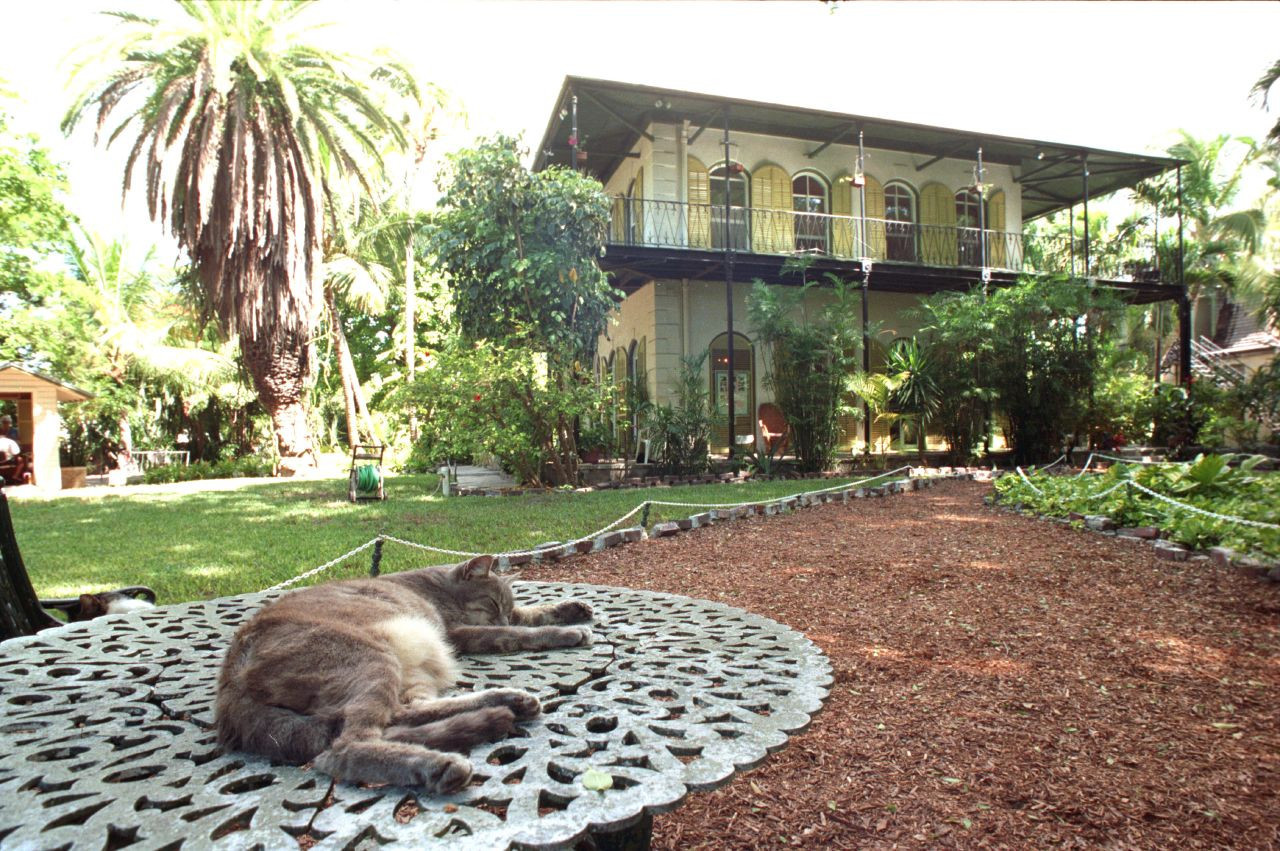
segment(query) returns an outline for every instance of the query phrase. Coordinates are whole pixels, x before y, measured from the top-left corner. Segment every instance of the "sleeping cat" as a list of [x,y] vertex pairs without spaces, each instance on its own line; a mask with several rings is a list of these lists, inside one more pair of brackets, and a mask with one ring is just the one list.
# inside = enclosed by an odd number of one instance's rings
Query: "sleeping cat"
[[464,787],[471,777],[471,764],[456,752],[510,735],[516,722],[534,717],[542,710],[536,697],[517,689],[498,689],[440,698],[456,679],[454,653],[510,652],[590,645],[591,628],[560,626],[592,619],[591,606],[574,600],[538,607],[516,607],[508,581],[491,573],[492,557],[482,556],[454,566],[433,567],[367,579],[328,583],[288,594],[263,609],[236,632],[220,671],[216,708],[217,737],[223,745],[299,765],[313,759],[316,768],[344,781],[424,786],[431,793],[446,794]]

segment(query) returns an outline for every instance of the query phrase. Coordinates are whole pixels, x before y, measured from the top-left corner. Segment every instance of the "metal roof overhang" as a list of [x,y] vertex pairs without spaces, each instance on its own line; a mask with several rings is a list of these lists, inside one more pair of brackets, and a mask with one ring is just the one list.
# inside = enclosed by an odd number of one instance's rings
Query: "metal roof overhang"
[[855,144],[858,131],[863,131],[865,147],[910,153],[922,157],[921,164],[936,158],[973,158],[981,145],[985,162],[1013,166],[1021,186],[1023,220],[1038,218],[1083,202],[1082,160],[1088,158],[1088,198],[1095,198],[1126,188],[1184,162],[1171,158],[1116,152],[1082,146],[1000,136],[876,118],[685,92],[677,90],[570,76],[564,82],[535,157],[534,169],[571,164],[571,97],[578,95],[578,134],[588,155],[587,171],[604,182],[631,153],[650,123],[689,121],[696,132],[723,128],[727,107],[730,131],[807,140],[818,149],[834,144]]

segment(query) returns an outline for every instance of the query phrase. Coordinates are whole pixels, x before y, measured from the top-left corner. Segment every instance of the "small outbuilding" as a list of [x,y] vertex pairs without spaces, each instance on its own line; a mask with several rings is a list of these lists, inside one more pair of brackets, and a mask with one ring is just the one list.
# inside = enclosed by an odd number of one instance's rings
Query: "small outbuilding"
[[79,402],[88,400],[92,395],[25,366],[11,362],[0,362],[0,400],[16,403],[15,426],[18,432],[17,440],[24,454],[31,458],[32,484],[44,490],[58,490],[63,487],[59,455],[60,431],[59,402]]

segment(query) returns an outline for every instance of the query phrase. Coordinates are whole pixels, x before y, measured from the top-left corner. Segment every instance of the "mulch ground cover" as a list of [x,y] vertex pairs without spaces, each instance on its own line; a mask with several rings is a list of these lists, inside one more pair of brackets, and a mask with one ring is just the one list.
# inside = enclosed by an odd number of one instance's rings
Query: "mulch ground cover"
[[968,847],[1280,848],[1280,590],[1250,574],[1156,560],[1149,546],[983,508],[987,484],[948,482],[926,491],[800,510],[792,515],[741,520],[523,571],[523,578],[623,585],[718,600],[776,619],[808,634],[832,659],[836,682],[822,712],[781,751],[714,793],[693,794],[679,810],[656,818],[653,846],[658,849]]

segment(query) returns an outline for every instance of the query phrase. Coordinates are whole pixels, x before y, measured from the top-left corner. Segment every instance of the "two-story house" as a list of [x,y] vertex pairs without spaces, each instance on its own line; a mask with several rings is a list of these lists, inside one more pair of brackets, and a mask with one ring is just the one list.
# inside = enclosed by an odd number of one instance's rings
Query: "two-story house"
[[[862,288],[864,326],[881,329],[878,338],[911,335],[916,329],[909,310],[923,294],[1011,284],[1023,273],[1073,273],[1119,289],[1133,303],[1176,300],[1185,326],[1189,316],[1177,269],[1156,269],[1155,259],[1118,262],[1084,236],[1059,245],[1023,237],[1025,223],[1114,192],[1179,165],[1179,161],[599,80],[567,77],[536,155],[535,168],[570,164],[599,178],[614,201],[607,251],[600,263],[626,295],[599,346],[599,373],[620,385],[642,381],[651,401],[666,402],[682,356],[709,351],[706,381],[720,425],[712,448],[722,452],[733,444],[754,442],[762,404],[771,401],[744,302],[754,280],[795,286],[802,278],[783,266],[798,254],[811,258],[810,279],[830,272]],[[843,437],[843,449],[883,451],[893,442],[886,426],[849,421]],[[863,365],[874,370],[884,351],[868,339]],[[1182,362],[1186,376],[1187,332],[1183,328]]]

